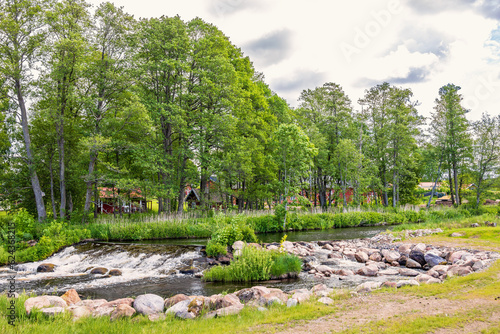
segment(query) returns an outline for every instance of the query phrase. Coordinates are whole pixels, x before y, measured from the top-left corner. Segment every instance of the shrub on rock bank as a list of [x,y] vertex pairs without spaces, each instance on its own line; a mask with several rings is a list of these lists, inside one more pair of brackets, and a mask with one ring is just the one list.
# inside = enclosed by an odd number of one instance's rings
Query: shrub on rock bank
[[240,256],[235,256],[235,260],[228,266],[217,266],[212,268],[206,272],[202,278],[206,281],[220,281],[227,282],[250,281],[257,281],[268,280],[272,277],[279,277],[285,274],[294,273],[298,274],[301,270],[302,262],[297,256],[291,254],[261,249],[251,246],[247,246],[242,249]]

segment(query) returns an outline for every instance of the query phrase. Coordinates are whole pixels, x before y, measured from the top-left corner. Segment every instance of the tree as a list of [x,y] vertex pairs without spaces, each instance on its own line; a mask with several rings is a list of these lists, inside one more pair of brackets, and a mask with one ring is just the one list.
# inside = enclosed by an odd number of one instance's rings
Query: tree
[[[320,205],[324,208],[327,206],[326,197],[326,192],[328,185],[334,183],[338,189],[342,187],[341,183],[344,178],[342,175],[342,169],[339,163],[333,164],[335,153],[339,144],[342,139],[352,139],[354,134],[353,117],[352,109],[350,100],[344,92],[340,85],[330,82],[311,90],[305,90],[300,94],[301,108],[299,111],[303,119],[305,129],[309,132],[314,144],[320,149],[319,153],[315,159],[316,175],[316,184],[318,185]],[[332,197],[330,196],[329,206],[332,202]],[[346,206],[345,199],[344,195],[344,203]]]
[[473,142],[472,161],[471,168],[475,187],[476,197],[475,207],[477,208],[480,203],[481,195],[493,184],[495,173],[498,173],[500,165],[500,116],[492,117],[489,114],[483,113],[481,120],[477,121],[472,124],[473,136]]
[[50,112],[57,135],[59,166],[60,217],[64,218],[72,208],[72,197],[68,204],[66,170],[68,157],[66,154],[68,137],[72,131],[72,126],[79,125],[75,121],[80,115],[82,99],[78,89],[82,75],[83,66],[88,49],[88,45],[85,34],[90,24],[90,18],[87,10],[88,4],[81,0],[64,0],[55,4],[51,11],[47,12],[47,20],[49,28],[49,37],[47,45],[47,56],[46,71],[42,77],[41,84],[42,98],[41,107]]
[[465,163],[466,159],[470,156],[471,140],[468,131],[468,122],[465,116],[467,112],[465,108],[461,106],[462,97],[458,92],[461,88],[452,84],[448,84],[440,88],[439,93],[439,97],[435,101],[435,110],[432,116],[431,130],[433,137],[435,143],[441,147],[446,168],[448,169],[448,177],[452,196],[452,200],[456,205],[460,205],[459,186],[459,174]]
[[[313,158],[318,152],[305,133],[296,124],[281,124],[276,131],[273,138],[274,154],[274,158],[279,168],[281,175],[279,182],[279,188],[284,197],[286,211],[287,207],[288,199],[289,194],[297,195],[301,189],[302,185],[300,181],[310,173],[310,169],[313,165]],[[286,213],[283,227],[285,230],[286,218]]]
[[110,125],[109,118],[115,117],[120,110],[125,108],[135,98],[129,92],[132,83],[130,67],[130,52],[127,39],[131,31],[134,22],[133,17],[123,12],[122,8],[116,8],[112,3],[101,3],[95,12],[90,39],[91,53],[85,63],[85,77],[88,84],[84,86],[82,94],[85,98],[84,107],[85,116],[90,124],[88,133],[89,157],[88,172],[86,178],[86,190],[84,208],[84,212],[89,212],[92,195],[92,185],[97,188],[98,176],[95,170],[95,166],[100,152],[107,149],[111,138],[103,136],[105,132],[109,134],[114,133],[112,129],[102,129],[103,126]]
[[415,107],[416,102],[410,101],[413,95],[411,90],[392,86],[386,83],[372,87],[367,91],[364,98],[358,101],[364,107],[359,118],[365,123],[369,140],[365,146],[366,154],[376,165],[378,169],[380,182],[383,188],[383,202],[385,206],[389,205],[388,192],[389,182],[392,183],[392,203],[395,207],[400,201],[400,188],[402,175],[410,176],[411,162],[414,158],[417,149],[416,138],[420,133],[418,127],[422,122],[422,118],[418,115]]
[[46,217],[46,213],[43,194],[38,177],[36,165],[32,148],[28,116],[28,109],[25,101],[31,97],[34,78],[32,74],[37,60],[41,52],[46,36],[44,20],[44,12],[47,7],[47,1],[17,0],[5,0],[0,3],[0,76],[7,80],[7,85],[10,89],[11,107],[20,123],[23,135],[24,146],[31,184],[35,199],[38,218],[42,222]]

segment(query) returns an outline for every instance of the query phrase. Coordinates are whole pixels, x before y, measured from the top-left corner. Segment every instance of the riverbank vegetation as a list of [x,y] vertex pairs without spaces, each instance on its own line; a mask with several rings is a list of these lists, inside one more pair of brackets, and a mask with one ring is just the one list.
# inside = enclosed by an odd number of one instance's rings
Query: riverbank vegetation
[[8,259],[9,223],[16,222],[15,241],[17,262],[37,261],[45,258],[62,248],[89,238],[107,241],[126,241],[173,238],[211,238],[207,246],[207,253],[212,256],[225,253],[227,247],[237,240],[249,242],[258,242],[258,234],[263,233],[296,230],[340,228],[376,225],[395,225],[394,230],[425,228],[453,228],[466,227],[473,223],[483,224],[487,221],[500,223],[498,207],[490,206],[475,210],[444,208],[430,210],[414,208],[403,209],[379,207],[379,212],[364,211],[313,213],[306,211],[297,211],[288,213],[286,230],[283,230],[282,217],[274,214],[246,215],[232,215],[216,214],[211,217],[167,220],[163,221],[155,216],[152,220],[132,221],[121,219],[98,223],[83,224],[79,222],[54,221],[44,224],[38,224],[33,216],[23,210],[12,216],[0,217],[0,264],[6,264]]
[[296,256],[283,252],[266,250],[247,245],[242,250],[240,255],[236,255],[234,260],[227,266],[217,266],[213,267],[204,273],[203,280],[209,282],[239,282],[264,281],[282,276],[282,275],[292,273],[296,274],[300,273],[303,261]]
[[[35,309],[29,317],[24,310],[24,301],[29,297],[23,293],[15,300],[17,321],[15,330],[7,324],[7,309],[10,305],[9,299],[4,295],[0,296],[0,329],[5,333],[86,333],[90,332],[117,333],[134,333],[144,331],[151,333],[191,333],[195,331],[207,333],[234,332],[248,331],[258,333],[295,331],[314,332],[317,327],[315,319],[321,318],[321,326],[335,332],[346,333],[424,333],[440,330],[453,330],[466,332],[478,329],[484,333],[498,333],[498,302],[494,299],[500,297],[500,287],[498,279],[500,272],[500,264],[498,261],[486,270],[461,277],[448,278],[444,283],[417,287],[410,286],[399,289],[388,288],[375,291],[368,295],[359,296],[353,295],[344,290],[338,290],[331,297],[336,301],[332,307],[310,301],[302,303],[292,308],[276,304],[269,307],[268,311],[258,312],[251,308],[244,308],[238,315],[209,319],[201,318],[189,321],[181,320],[168,315],[164,321],[152,322],[142,316],[137,316],[131,319],[120,319],[111,322],[108,318],[85,318],[74,322],[66,315],[58,315],[48,319]],[[426,242],[435,245],[452,243],[456,246],[471,249],[482,249],[474,243],[481,240],[491,242],[497,251],[500,250],[500,238],[491,238],[490,234],[498,232],[498,228],[476,228],[450,229],[442,234],[425,237]],[[454,232],[467,232],[463,238],[449,237]],[[390,313],[390,317],[377,311],[383,308]],[[410,242],[421,242],[421,237]]]

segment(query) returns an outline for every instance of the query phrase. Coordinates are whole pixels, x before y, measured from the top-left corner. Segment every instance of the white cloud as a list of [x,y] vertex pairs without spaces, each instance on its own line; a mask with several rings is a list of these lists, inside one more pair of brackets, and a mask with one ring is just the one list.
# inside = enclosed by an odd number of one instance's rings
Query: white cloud
[[[492,18],[494,13],[488,14],[484,2],[472,0],[461,0],[455,5],[438,5],[436,1],[378,0],[345,1],[317,0],[306,1],[292,0],[186,0],[182,1],[166,0],[114,0],[116,4],[138,17],[180,15],[185,21],[198,16],[218,26],[234,43],[251,56],[258,71],[263,72],[272,89],[285,98],[294,107],[302,89],[315,88],[304,85],[323,84],[319,80],[336,82],[341,85],[357,107],[356,102],[370,86],[359,86],[360,82],[394,79],[396,85],[412,88],[415,98],[420,101],[419,112],[427,117],[431,112],[440,87],[448,83],[454,83],[461,86],[464,98],[475,102],[470,118],[478,119],[483,111],[498,114],[500,99],[500,89],[491,83],[497,72],[500,47],[500,31],[494,41],[490,40],[492,32],[498,27],[499,22]],[[283,38],[290,39],[280,46],[284,50],[272,49],[266,52],[253,52],[259,44],[253,44],[260,39],[284,31]],[[351,45],[357,50],[348,58],[341,45]],[[492,94],[477,94],[483,91],[482,85]],[[100,0],[90,0],[97,5]]]

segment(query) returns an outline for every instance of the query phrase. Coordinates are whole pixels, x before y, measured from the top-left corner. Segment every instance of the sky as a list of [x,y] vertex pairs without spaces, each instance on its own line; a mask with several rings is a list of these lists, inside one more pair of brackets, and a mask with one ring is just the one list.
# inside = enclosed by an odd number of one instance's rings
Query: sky
[[[467,117],[471,120],[478,120],[484,111],[494,116],[500,114],[500,0],[324,0],[131,0],[110,0],[137,18],[143,18],[178,15],[186,21],[199,17],[216,26],[252,61],[256,70],[263,73],[270,88],[294,107],[300,105],[298,99],[302,90],[318,87],[327,82],[333,82],[342,86],[357,111],[361,108],[357,101],[364,96],[366,90],[385,81],[399,87],[412,89],[419,113],[429,118],[440,88],[449,83],[460,86],[464,107],[470,110]],[[102,0],[88,0],[96,6]]]

